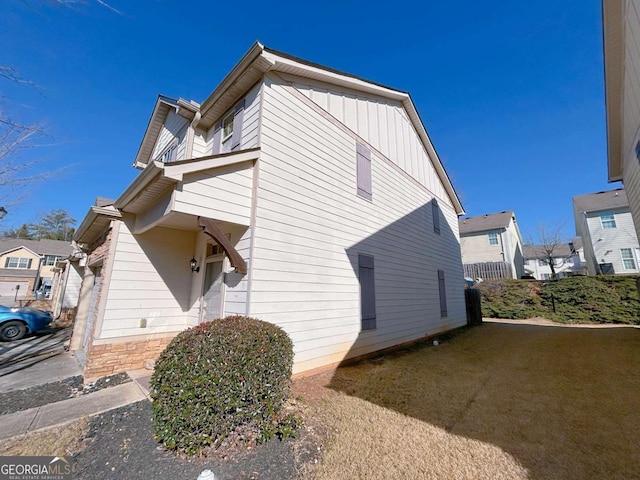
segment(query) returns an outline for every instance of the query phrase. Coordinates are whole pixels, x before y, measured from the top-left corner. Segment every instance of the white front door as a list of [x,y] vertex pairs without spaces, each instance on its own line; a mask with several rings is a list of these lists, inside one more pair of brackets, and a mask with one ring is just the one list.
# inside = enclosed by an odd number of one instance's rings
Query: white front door
[[209,261],[206,264],[203,288],[201,322],[208,321],[221,317],[223,313],[224,295],[224,285],[223,280],[224,276],[223,269],[223,260]]

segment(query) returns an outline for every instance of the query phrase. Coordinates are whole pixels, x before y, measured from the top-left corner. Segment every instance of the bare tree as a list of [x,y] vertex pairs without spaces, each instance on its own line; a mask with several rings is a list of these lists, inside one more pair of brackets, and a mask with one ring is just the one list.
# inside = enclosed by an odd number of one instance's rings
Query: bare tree
[[[564,247],[568,245],[568,241],[564,232],[564,224],[559,224],[551,226],[538,225],[535,241],[529,239],[529,243],[533,246],[539,259],[541,259],[550,266],[552,279],[557,280],[558,278],[556,270],[556,266],[560,267],[565,265],[571,259],[571,252],[567,257]],[[555,262],[558,258],[562,262],[557,266]]]

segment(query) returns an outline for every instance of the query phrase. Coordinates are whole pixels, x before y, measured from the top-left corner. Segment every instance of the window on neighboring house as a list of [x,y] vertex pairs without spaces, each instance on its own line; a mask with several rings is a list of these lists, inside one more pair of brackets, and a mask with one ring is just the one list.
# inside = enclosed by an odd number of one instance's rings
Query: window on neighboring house
[[524,265],[529,265],[529,259],[524,259]]
[[229,112],[215,125],[213,133],[213,154],[225,153],[238,150],[240,149],[241,143],[242,126],[244,110],[244,99],[243,99],[235,105],[233,109]]
[[545,259],[538,259],[538,262],[539,266],[548,266],[549,264],[549,262]]
[[441,317],[446,317],[448,313],[447,310],[446,292],[445,279],[445,274],[443,270],[438,270],[438,286],[439,290],[440,310]]
[[360,143],[356,143],[357,194],[358,195],[369,200],[372,200],[372,184],[371,161],[371,154],[370,150]]
[[48,266],[54,266],[56,262],[60,257],[52,255],[45,255],[43,263],[43,265]]
[[7,257],[5,261],[5,268],[28,269],[30,268],[32,263],[32,259],[28,258],[12,257]]
[[362,330],[369,330],[377,328],[376,327],[375,283],[374,266],[374,257],[367,255],[358,255],[358,278],[360,286],[361,312],[361,326]]
[[498,239],[498,232],[489,232],[488,235],[489,241],[489,245],[497,245],[499,244]]
[[542,273],[541,275],[541,279],[544,280],[550,280],[552,277],[550,273]]
[[610,212],[606,212],[608,213],[603,213],[600,215],[601,223],[603,229],[609,229],[616,228],[616,223],[614,214]]
[[636,263],[634,257],[633,252],[631,248],[621,248],[621,254],[625,270],[636,270]]
[[433,224],[433,228],[435,233],[440,234],[440,210],[439,205],[435,197],[432,201],[432,208]]

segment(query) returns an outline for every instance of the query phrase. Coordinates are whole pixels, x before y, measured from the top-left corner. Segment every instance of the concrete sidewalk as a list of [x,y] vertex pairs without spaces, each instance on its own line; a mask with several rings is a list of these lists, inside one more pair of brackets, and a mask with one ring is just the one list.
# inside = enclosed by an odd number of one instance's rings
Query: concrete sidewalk
[[66,424],[84,417],[91,416],[148,398],[148,391],[135,380],[134,381],[108,388],[92,393],[16,413],[0,416],[0,439],[5,439],[25,434],[33,431]]

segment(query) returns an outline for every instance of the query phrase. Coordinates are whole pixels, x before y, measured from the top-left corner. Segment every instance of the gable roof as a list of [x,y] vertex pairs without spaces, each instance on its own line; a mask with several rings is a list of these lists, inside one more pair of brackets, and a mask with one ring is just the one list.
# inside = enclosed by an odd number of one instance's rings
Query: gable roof
[[499,213],[487,214],[479,216],[469,217],[459,219],[459,231],[460,235],[499,229],[502,228],[507,228],[512,219],[515,221],[515,216],[513,211],[504,211]]
[[45,239],[39,240],[33,240],[9,238],[0,238],[0,255],[23,247],[39,255],[51,255],[67,257],[73,252],[71,242]]
[[[523,245],[522,250],[524,259],[548,258],[548,256],[543,245]],[[553,258],[565,258],[575,254],[571,249],[570,245],[565,243],[558,245],[554,248],[553,253]]]
[[134,164],[137,168],[142,168],[152,161],[151,156],[157,135],[161,128],[162,120],[168,111],[161,111],[160,103],[173,108],[184,108],[187,104],[194,112],[192,117],[199,127],[208,129],[243,95],[268,72],[280,72],[320,81],[366,93],[373,94],[396,101],[402,104],[430,159],[438,176],[458,215],[465,214],[461,202],[441,161],[434,148],[409,94],[405,92],[387,87],[361,78],[307,61],[266,47],[257,41],[232,69],[229,73],[203,103],[189,102],[182,99],[177,100],[161,97],[158,101]]
[[575,206],[579,212],[592,212],[623,208],[629,208],[629,204],[625,190],[621,188],[613,190],[575,196],[572,198]]

